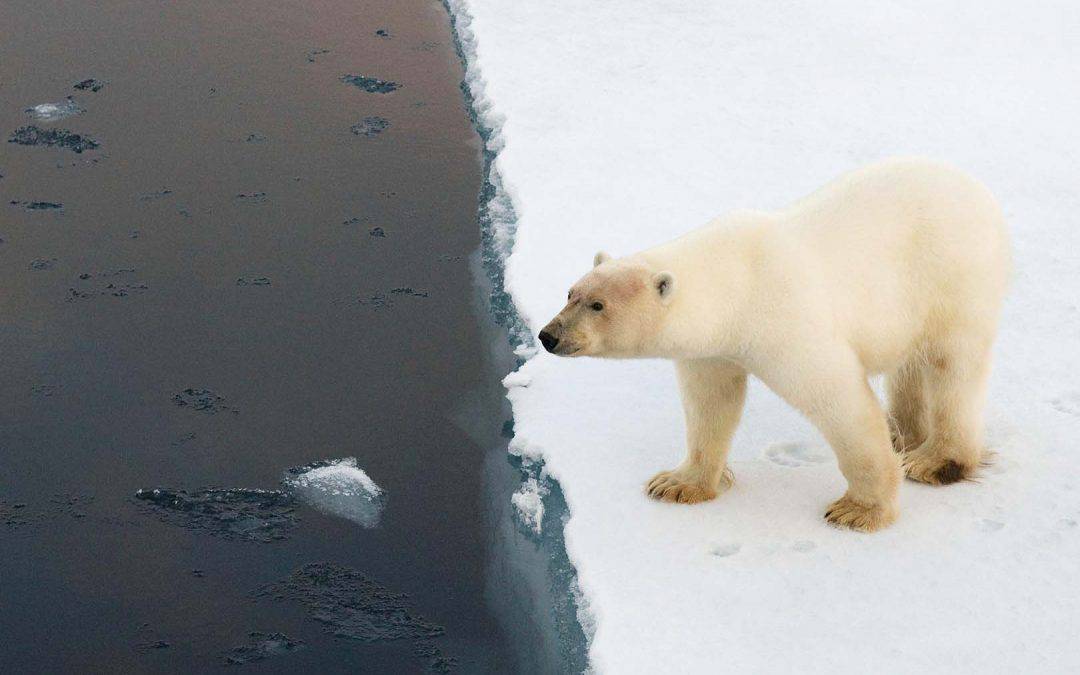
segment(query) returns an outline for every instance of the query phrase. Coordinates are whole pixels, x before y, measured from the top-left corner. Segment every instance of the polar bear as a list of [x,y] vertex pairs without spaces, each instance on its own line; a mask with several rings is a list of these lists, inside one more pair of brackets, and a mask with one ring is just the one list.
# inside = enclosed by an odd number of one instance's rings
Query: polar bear
[[[926,159],[892,159],[849,172],[782,211],[735,211],[667,243],[619,259],[598,252],[593,269],[571,287],[565,307],[538,335],[546,351],[566,357],[665,358],[675,361],[687,427],[687,457],[677,468],[657,474],[645,485],[648,495],[667,502],[695,503],[712,499],[731,482],[725,460],[743,405],[748,374],[758,378],[811,421],[831,444],[848,485],[846,493],[827,508],[824,518],[832,524],[870,532],[889,525],[898,515],[897,497],[901,476],[938,486],[969,478],[983,459],[981,412],[999,313],[1010,272],[1010,251],[1002,211],[987,188],[955,168]],[[884,411],[867,381],[869,375],[886,373],[889,411]]]

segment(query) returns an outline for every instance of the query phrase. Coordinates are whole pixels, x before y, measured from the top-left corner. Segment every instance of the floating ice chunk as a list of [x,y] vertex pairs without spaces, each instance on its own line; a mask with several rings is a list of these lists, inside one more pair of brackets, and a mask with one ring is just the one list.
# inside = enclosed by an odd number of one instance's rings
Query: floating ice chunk
[[284,479],[285,487],[298,498],[321,511],[348,519],[366,528],[373,528],[378,526],[385,500],[384,491],[358,466],[354,456],[340,459],[321,461],[288,470]]
[[44,103],[26,109],[27,114],[34,119],[44,121],[56,121],[68,117],[82,113],[84,109],[77,105],[73,99],[68,98],[64,101],[55,103]]
[[547,493],[546,487],[542,486],[536,478],[530,477],[522,485],[519,491],[513,494],[511,499],[521,521],[538,535],[542,533],[542,524],[544,512],[543,496]]

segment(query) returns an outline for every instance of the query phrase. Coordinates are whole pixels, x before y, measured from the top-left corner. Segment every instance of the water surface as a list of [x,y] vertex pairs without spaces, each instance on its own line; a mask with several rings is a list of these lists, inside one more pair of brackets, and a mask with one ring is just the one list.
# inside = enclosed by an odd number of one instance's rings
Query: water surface
[[[492,562],[508,566],[492,539],[518,538],[507,509],[515,471],[504,460],[506,410],[498,381],[508,366],[506,345],[477,301],[477,198],[482,178],[480,144],[458,85],[462,74],[443,7],[423,0],[276,2],[11,0],[0,5],[0,446],[0,658],[9,671],[202,671],[257,661],[262,670],[337,672],[503,672],[545,668],[526,651],[546,620],[544,605],[511,611],[500,604],[513,576],[492,583]],[[281,491],[285,471],[320,460],[353,457],[386,497],[373,527],[280,497],[199,490]],[[66,131],[97,144],[92,148],[6,142],[27,125]],[[155,487],[203,497],[171,513],[134,494]],[[81,111],[58,120],[37,119],[25,111],[72,96]],[[219,509],[226,493],[241,506]]]

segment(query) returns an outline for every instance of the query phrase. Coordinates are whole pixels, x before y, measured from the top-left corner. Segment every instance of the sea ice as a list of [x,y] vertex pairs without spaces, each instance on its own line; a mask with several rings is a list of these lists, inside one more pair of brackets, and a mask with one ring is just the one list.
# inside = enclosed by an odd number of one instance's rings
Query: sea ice
[[[466,80],[492,163],[488,234],[505,261],[505,288],[532,335],[561,308],[569,286],[588,269],[597,249],[621,255],[667,240],[734,208],[779,209],[848,169],[891,155],[926,155],[950,161],[988,184],[1004,206],[1014,242],[1016,275],[1002,318],[986,412],[988,440],[998,459],[977,481],[940,488],[904,483],[898,523],[872,536],[832,529],[821,516],[845,485],[827,444],[809,424],[757,381],[752,383],[730,458],[736,483],[715,501],[692,506],[657,503],[644,496],[641,485],[657,471],[677,466],[685,452],[679,395],[670,363],[531,357],[507,390],[514,409],[514,453],[542,457],[547,473],[559,482],[569,509],[564,538],[583,594],[583,625],[595,621],[589,659],[599,672],[1068,672],[1080,669],[1080,597],[1075,580],[1080,552],[1080,386],[1080,316],[1076,299],[1080,289],[1080,87],[1080,7],[1069,0],[875,3],[841,0],[764,3],[753,0],[626,0],[622,2],[447,0],[467,64]],[[718,559],[721,544],[739,551]],[[515,501],[532,501],[528,486]]]

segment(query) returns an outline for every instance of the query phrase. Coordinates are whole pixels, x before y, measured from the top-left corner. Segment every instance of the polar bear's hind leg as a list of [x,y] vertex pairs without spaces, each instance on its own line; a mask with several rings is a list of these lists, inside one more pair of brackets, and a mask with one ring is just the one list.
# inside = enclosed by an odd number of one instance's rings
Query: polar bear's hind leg
[[889,422],[894,451],[903,454],[916,448],[928,437],[928,406],[925,375],[924,371],[925,361],[921,354],[914,354],[894,372],[887,377],[887,383],[889,406]]
[[982,411],[989,368],[991,340],[978,332],[971,335],[953,335],[930,348],[925,369],[930,429],[929,436],[903,458],[904,468],[907,478],[934,485],[945,485],[971,478],[984,458],[982,443]]

